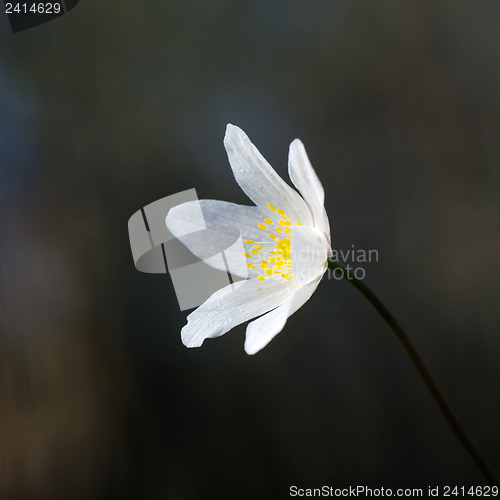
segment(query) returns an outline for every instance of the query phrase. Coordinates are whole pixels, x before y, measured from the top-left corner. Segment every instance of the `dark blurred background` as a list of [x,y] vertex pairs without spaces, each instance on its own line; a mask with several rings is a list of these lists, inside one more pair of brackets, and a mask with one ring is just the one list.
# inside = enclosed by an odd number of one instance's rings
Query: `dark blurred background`
[[281,175],[286,177],[287,150],[292,138],[301,137],[325,188],[335,249],[378,249],[380,262],[368,264],[366,279],[404,326],[452,408],[496,472],[500,474],[500,363],[500,230],[500,3],[493,1],[432,0],[196,1],[82,1],[70,13],[42,26],[12,35],[5,15],[0,16],[0,499],[287,499],[290,485],[308,487],[362,485],[388,488],[486,484],[446,424],[400,346],[370,304],[347,282],[327,280],[270,345],[252,358],[243,352],[244,325],[196,350],[181,346],[180,330],[184,323],[169,276],[142,274],[135,269],[129,248],[127,220],[138,208],[163,197],[195,186],[199,197],[250,203],[233,180],[222,143],[226,122],[241,126]]

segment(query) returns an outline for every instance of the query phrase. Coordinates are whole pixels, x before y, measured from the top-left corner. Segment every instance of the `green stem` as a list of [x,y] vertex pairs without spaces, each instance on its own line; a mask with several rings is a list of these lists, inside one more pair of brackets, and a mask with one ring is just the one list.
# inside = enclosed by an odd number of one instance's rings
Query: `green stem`
[[328,267],[335,272],[335,270],[341,270],[343,276],[355,286],[370,302],[385,320],[405,350],[420,375],[443,415],[466,451],[487,480],[491,485],[500,486],[500,483],[472,442],[448,406],[438,389],[425,366],[403,330],[392,315],[378,298],[363,282],[359,280],[347,269],[339,263],[329,260]]

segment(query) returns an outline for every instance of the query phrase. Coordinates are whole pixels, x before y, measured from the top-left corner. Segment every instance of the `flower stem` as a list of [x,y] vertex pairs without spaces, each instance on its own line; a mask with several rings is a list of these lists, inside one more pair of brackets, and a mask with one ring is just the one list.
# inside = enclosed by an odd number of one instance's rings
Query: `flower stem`
[[424,382],[439,408],[458,439],[471,458],[487,480],[491,485],[500,486],[499,482],[495,475],[489,467],[472,442],[448,406],[419,356],[403,330],[389,311],[373,292],[361,281],[356,278],[349,270],[337,262],[328,260],[328,267],[334,271],[338,269],[342,271],[342,276],[352,283],[371,303],[384,319],[402,345]]

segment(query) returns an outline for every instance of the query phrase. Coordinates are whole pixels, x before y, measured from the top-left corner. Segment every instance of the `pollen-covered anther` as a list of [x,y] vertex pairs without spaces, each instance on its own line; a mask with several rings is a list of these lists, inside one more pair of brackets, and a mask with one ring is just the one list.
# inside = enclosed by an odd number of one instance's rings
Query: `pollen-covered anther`
[[[265,274],[256,277],[262,281],[267,276],[277,275],[291,281],[293,275],[291,259],[291,229],[292,223],[283,209],[276,209],[273,205],[268,204],[269,209],[279,214],[281,218],[276,224],[269,218],[265,218],[264,221],[269,227],[262,223],[258,224],[259,229],[274,231],[267,235],[274,241],[275,249],[268,251],[262,250],[267,254],[274,255],[266,260],[261,260],[260,267]],[[264,249],[263,245],[256,244],[252,240],[253,248],[249,251],[253,254],[257,256],[256,249]],[[301,225],[298,221],[296,225]],[[245,241],[250,242],[251,240]]]

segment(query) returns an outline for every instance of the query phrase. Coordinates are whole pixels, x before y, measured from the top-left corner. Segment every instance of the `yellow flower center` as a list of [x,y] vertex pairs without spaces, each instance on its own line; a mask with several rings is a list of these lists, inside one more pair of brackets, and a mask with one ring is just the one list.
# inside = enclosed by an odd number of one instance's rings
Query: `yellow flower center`
[[[288,280],[292,280],[291,245],[291,222],[288,215],[281,209],[277,209],[269,203],[268,207],[278,215],[276,224],[269,218],[265,218],[263,223],[258,224],[259,229],[270,232],[267,236],[272,239],[274,243],[273,249],[269,253],[271,257],[263,258],[259,251],[264,247],[260,244],[256,243],[252,240],[246,240],[245,243],[253,246],[248,252],[242,252],[247,259],[254,261],[246,263],[250,269],[254,269],[260,273],[257,277],[257,280],[264,281],[266,277],[276,275]],[[299,221],[295,225],[301,225]]]

